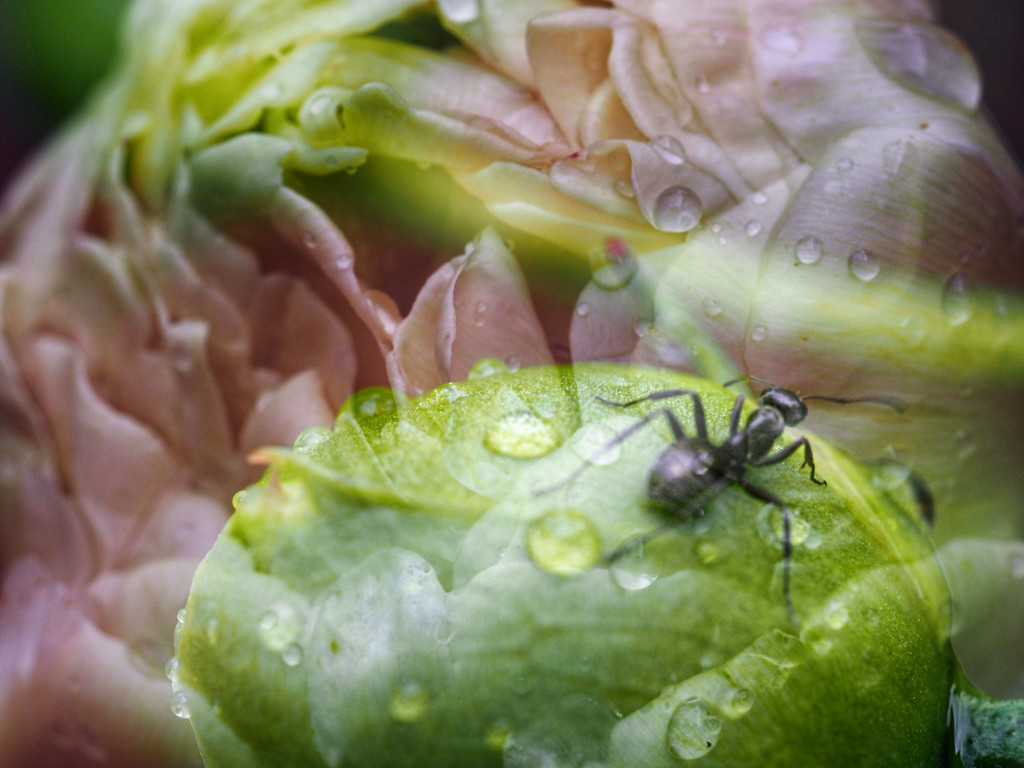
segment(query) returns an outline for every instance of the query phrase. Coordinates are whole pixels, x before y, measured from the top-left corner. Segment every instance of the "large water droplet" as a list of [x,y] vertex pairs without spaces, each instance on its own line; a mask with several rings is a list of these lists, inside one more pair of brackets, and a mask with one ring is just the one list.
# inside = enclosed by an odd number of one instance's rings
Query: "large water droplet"
[[753,326],[750,332],[750,337],[752,341],[759,343],[765,340],[768,335],[768,330],[766,326],[758,324],[758,325]]
[[590,255],[590,266],[595,284],[606,290],[616,290],[628,285],[636,274],[638,269],[637,259],[630,249],[619,238],[609,238],[603,248],[592,251]]
[[560,442],[559,433],[552,425],[530,412],[521,412],[506,415],[490,426],[484,437],[484,445],[495,453],[510,457],[523,459],[536,458],[546,455],[556,448]]
[[303,653],[301,647],[297,644],[293,643],[288,645],[282,650],[281,657],[284,663],[290,667],[294,667],[300,664],[303,657]]
[[260,638],[267,647],[276,652],[280,652],[297,640],[302,628],[301,620],[296,611],[292,606],[286,603],[278,603],[261,616],[258,627]]
[[741,717],[748,713],[752,709],[754,702],[754,698],[750,691],[742,688],[729,688],[723,695],[719,703],[719,707],[723,712],[727,716],[734,719]]
[[177,681],[179,673],[180,663],[177,657],[173,656],[167,661],[165,667],[165,675],[172,683]]
[[478,0],[437,0],[440,8],[446,17],[451,21],[457,23],[467,23],[475,21],[479,17],[480,11]]
[[391,389],[383,387],[368,387],[353,394],[346,404],[346,410],[358,420],[369,418],[396,409],[396,401],[394,393]]
[[484,742],[488,749],[498,752],[503,750],[511,734],[511,729],[509,725],[505,723],[496,723],[487,730],[484,737]]
[[296,451],[305,452],[311,451],[320,445],[330,440],[333,434],[332,430],[319,426],[314,426],[306,429],[299,433],[295,440],[294,447]]
[[935,24],[917,24],[877,19],[866,19],[856,23],[856,34],[862,45],[882,71],[900,83],[953,102],[972,110],[976,108],[981,98],[981,85],[979,72],[973,56],[956,36]]
[[616,584],[627,590],[633,591],[643,589],[655,582],[660,574],[661,567],[659,562],[645,553],[645,548],[641,543],[619,557],[611,564],[610,573]]
[[972,314],[972,310],[969,285],[965,278],[959,273],[954,273],[945,284],[942,295],[942,303],[943,309],[950,323],[954,325],[959,325],[967,321]]
[[658,156],[668,164],[677,166],[685,164],[685,150],[679,141],[673,137],[668,135],[662,135],[651,141],[651,145]]
[[695,760],[707,754],[716,746],[722,726],[720,719],[709,711],[707,703],[695,696],[685,700],[677,706],[670,717],[665,737],[666,748],[673,757],[680,760]]
[[592,567],[600,560],[601,546],[599,533],[590,519],[582,513],[571,509],[555,509],[531,521],[526,533],[526,544],[528,553],[535,564],[543,570],[561,576],[569,576]]
[[686,232],[697,226],[703,214],[703,205],[698,195],[692,190],[686,187],[678,185],[669,187],[661,192],[655,202],[653,212],[653,224],[660,230],[668,232]]
[[850,617],[848,608],[843,603],[836,601],[831,601],[826,607],[823,615],[826,625],[830,628],[837,631],[843,628],[848,622]]
[[762,224],[756,220],[751,220],[746,223],[744,230],[748,237],[756,237],[762,230]]
[[900,336],[911,346],[917,346],[923,341],[926,335],[926,326],[923,320],[919,316],[912,315],[903,318],[899,323],[897,330]]
[[395,721],[403,723],[412,723],[421,720],[428,711],[430,700],[429,692],[422,686],[415,682],[408,682],[393,692],[388,708],[388,712]]
[[190,717],[186,694],[182,691],[177,691],[172,696],[170,702],[170,708],[173,714],[179,718],[186,719]]
[[703,305],[704,311],[707,316],[712,318],[719,317],[723,311],[722,303],[711,297],[704,298]]
[[881,263],[879,258],[873,253],[866,249],[857,249],[850,253],[848,259],[848,267],[851,274],[858,279],[865,282],[869,282],[875,278],[879,273],[881,269]]
[[917,157],[917,147],[908,140],[895,140],[885,145],[882,151],[883,172],[890,179],[896,178],[903,168],[912,166],[915,162]]
[[468,373],[468,379],[473,380],[481,379],[510,372],[509,368],[504,361],[496,358],[486,357],[478,360],[472,365]]
[[822,241],[815,237],[809,235],[800,239],[796,244],[794,251],[799,262],[808,265],[816,264],[821,260],[824,248]]

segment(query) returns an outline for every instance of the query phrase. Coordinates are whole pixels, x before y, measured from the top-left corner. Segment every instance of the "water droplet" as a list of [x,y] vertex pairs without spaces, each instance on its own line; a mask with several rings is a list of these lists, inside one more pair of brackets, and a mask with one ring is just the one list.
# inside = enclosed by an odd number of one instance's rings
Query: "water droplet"
[[871,481],[874,486],[883,490],[890,491],[902,488],[911,477],[912,471],[909,467],[896,461],[888,460],[881,460],[874,463],[871,467]]
[[560,576],[570,576],[593,567],[600,560],[601,550],[600,536],[592,521],[583,513],[570,509],[555,509],[532,520],[526,532],[526,546],[530,557],[537,566],[543,570]]
[[878,19],[865,19],[856,23],[855,29],[858,39],[880,69],[898,83],[953,102],[971,110],[976,108],[981,97],[981,81],[976,61],[960,40],[946,30],[934,24],[918,24]]
[[803,43],[799,35],[786,25],[778,25],[766,28],[760,33],[759,38],[764,47],[774,52],[792,55],[799,53],[803,48]]
[[813,651],[820,656],[826,656],[832,649],[834,645],[833,640],[823,637],[812,639],[810,644]]
[[[766,504],[761,509],[756,518],[756,526],[760,536],[774,546],[782,548],[785,536],[782,510],[774,504]],[[796,510],[790,510],[790,544],[794,547],[804,544],[811,535],[812,530],[809,524],[797,516]]]
[[449,20],[455,23],[469,23],[475,21],[479,17],[480,11],[478,0],[439,0],[440,9]]
[[504,361],[510,372],[514,372],[519,370],[521,366],[521,362],[519,358],[514,355],[509,355]]
[[703,71],[698,73],[695,79],[695,86],[698,92],[704,94],[710,92],[711,88],[706,74]]
[[711,297],[706,297],[703,302],[703,308],[706,315],[712,318],[719,317],[723,311],[722,303]]
[[447,383],[440,389],[449,403],[453,404],[462,399],[469,396],[469,393],[454,383]]
[[502,752],[511,734],[511,729],[507,724],[499,723],[491,726],[486,732],[484,739],[487,748],[494,751],[498,752]]
[[185,620],[186,616],[186,608],[181,608],[176,613],[176,619],[179,624],[183,624]]
[[478,360],[472,365],[468,373],[468,379],[472,380],[481,379],[500,374],[509,373],[509,367],[501,360],[496,358],[486,357]]
[[396,401],[394,393],[391,389],[383,387],[368,387],[353,394],[346,403],[345,409],[358,420],[369,418],[396,409]]
[[304,244],[308,249],[312,250],[316,248],[317,242],[315,235],[312,232],[308,231],[303,234],[302,240]]
[[909,141],[903,140],[896,140],[886,144],[882,152],[883,171],[888,178],[893,179],[899,175],[901,169],[914,163],[917,156],[916,146]]
[[717,547],[713,544],[709,542],[702,542],[697,546],[696,553],[698,558],[701,563],[706,566],[712,565],[718,562],[720,558],[720,553]]
[[751,201],[756,205],[763,205],[768,202],[768,198],[766,194],[759,191],[754,193],[751,197]]
[[843,628],[849,620],[849,611],[845,605],[837,601],[831,601],[826,608],[824,614],[824,619],[827,626],[832,629],[837,631]]
[[948,320],[952,325],[959,325],[967,321],[972,313],[969,284],[961,273],[954,273],[945,284],[942,295],[942,306]]
[[261,85],[259,92],[259,97],[267,101],[274,101],[280,98],[284,94],[284,89],[282,85],[274,80]]
[[669,187],[662,192],[655,201],[653,213],[653,225],[664,232],[686,232],[697,226],[703,213],[703,205],[698,195],[692,190],[686,187],[677,185]]
[[755,237],[762,231],[762,226],[760,222],[756,220],[751,220],[746,223],[744,230],[748,237]]
[[680,760],[694,760],[707,754],[716,746],[721,729],[721,720],[709,711],[706,702],[693,696],[681,702],[673,711],[668,723],[665,739],[666,747],[671,755]]
[[177,691],[172,696],[170,702],[170,708],[172,713],[176,716],[183,719],[187,719],[191,716],[188,707],[186,694],[182,691]]
[[294,447],[296,451],[305,452],[310,452],[318,446],[330,440],[333,435],[332,430],[319,426],[314,426],[305,429],[296,437]]
[[580,317],[586,317],[590,312],[590,307],[586,302],[582,302],[577,305],[576,310],[576,314]]
[[926,327],[924,321],[917,316],[907,316],[901,320],[898,326],[898,330],[901,337],[909,344],[913,346],[919,345],[924,339],[926,335]]
[[754,698],[750,691],[742,688],[730,688],[722,697],[720,704],[720,708],[726,716],[735,719],[743,716],[749,712],[752,708],[754,703]]
[[177,657],[173,656],[166,662],[165,669],[165,675],[172,683],[177,681],[180,667],[180,663]]
[[617,461],[621,453],[620,444],[613,442],[619,433],[609,425],[599,422],[593,422],[583,426],[572,437],[569,444],[570,449],[583,460],[591,464],[601,466],[607,466]]
[[857,249],[850,253],[848,259],[848,267],[851,274],[858,279],[865,282],[869,282],[875,278],[879,273],[881,269],[881,263],[879,258],[875,254],[868,250],[864,249]]
[[258,627],[261,641],[269,648],[278,653],[297,640],[301,630],[301,621],[295,609],[287,603],[279,603],[263,614],[260,619]]
[[685,150],[679,141],[673,137],[668,135],[661,135],[651,141],[651,145],[657,155],[668,164],[677,166],[685,164]]
[[641,543],[612,562],[610,573],[615,583],[624,589],[632,591],[643,589],[655,582],[660,574],[660,564],[652,557],[645,555],[645,547]]
[[395,721],[402,723],[413,723],[422,719],[428,711],[430,700],[429,692],[422,686],[415,682],[407,682],[399,688],[393,691],[388,708],[388,712]]
[[768,335],[768,329],[763,325],[758,324],[751,329],[750,336],[752,341],[759,343],[766,339]]
[[538,458],[549,453],[559,445],[560,437],[556,429],[550,424],[530,412],[521,412],[506,415],[490,426],[485,434],[484,443],[488,449],[500,455],[524,459]]
[[302,648],[298,645],[293,643],[285,647],[281,653],[281,657],[284,663],[290,667],[294,667],[301,663],[303,656]]
[[623,179],[620,179],[615,182],[614,187],[617,193],[626,198],[632,199],[635,198],[635,192],[631,182]]
[[854,168],[854,161],[848,157],[842,157],[837,160],[835,166],[837,170],[842,173],[848,172]]
[[725,30],[717,28],[711,30],[710,35],[711,40],[715,45],[722,46],[727,42],[728,36]]
[[816,264],[821,260],[824,248],[822,241],[815,237],[809,235],[802,238],[796,243],[795,249],[795,255],[799,262],[808,265]]
[[590,266],[595,284],[606,290],[615,290],[626,286],[634,277],[638,269],[637,259],[629,248],[617,238],[609,238],[603,248],[592,251],[590,255]]

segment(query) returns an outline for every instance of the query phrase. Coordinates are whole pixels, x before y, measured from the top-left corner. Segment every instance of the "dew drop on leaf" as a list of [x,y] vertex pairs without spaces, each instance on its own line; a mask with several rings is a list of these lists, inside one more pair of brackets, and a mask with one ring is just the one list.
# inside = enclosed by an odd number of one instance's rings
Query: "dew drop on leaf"
[[808,235],[802,238],[796,243],[795,250],[795,254],[799,262],[803,264],[810,265],[818,263],[822,257],[824,248],[822,241],[816,237]]
[[553,426],[530,412],[520,412],[506,415],[490,426],[485,434],[484,443],[489,450],[500,455],[523,459],[538,458],[549,453],[560,444],[559,434]]
[[667,188],[660,193],[655,202],[653,212],[653,224],[660,230],[668,232],[686,232],[697,226],[703,214],[703,205],[698,195],[692,190],[684,186],[676,185]]
[[496,375],[509,373],[509,367],[500,359],[490,357],[486,357],[478,360],[472,365],[468,373],[468,379],[473,380],[481,379]]
[[856,249],[849,254],[848,261],[848,267],[851,275],[864,282],[869,282],[875,278],[879,273],[881,269],[881,262],[877,255],[866,249]]
[[581,512],[571,509],[556,509],[543,514],[531,522],[526,533],[526,545],[529,556],[538,567],[547,572],[562,576],[569,576],[593,567],[601,557],[601,542],[598,532],[591,520]]
[[722,726],[719,718],[710,712],[706,702],[696,697],[692,697],[681,702],[674,710],[669,720],[665,738],[666,748],[673,757],[680,760],[694,760],[707,754],[716,746]]
[[942,304],[945,315],[951,324],[959,325],[967,321],[972,313],[969,284],[961,273],[954,273],[945,284],[942,295]]

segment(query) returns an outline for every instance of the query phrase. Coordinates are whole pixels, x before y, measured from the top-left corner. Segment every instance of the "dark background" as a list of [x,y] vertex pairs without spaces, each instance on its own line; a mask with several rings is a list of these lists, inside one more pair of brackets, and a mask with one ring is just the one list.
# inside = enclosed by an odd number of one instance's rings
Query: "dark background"
[[[0,185],[24,162],[27,155],[70,115],[111,62],[118,31],[118,20],[127,0],[0,0]],[[975,53],[982,69],[986,106],[1019,160],[1024,154],[1024,0],[942,0],[942,22],[957,33]]]

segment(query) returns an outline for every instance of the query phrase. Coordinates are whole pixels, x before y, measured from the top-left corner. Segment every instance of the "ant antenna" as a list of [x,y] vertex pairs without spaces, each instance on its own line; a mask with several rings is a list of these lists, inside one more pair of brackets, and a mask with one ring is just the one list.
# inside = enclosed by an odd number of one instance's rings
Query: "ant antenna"
[[849,398],[819,395],[809,395],[798,398],[802,401],[812,399],[823,400],[842,404],[859,403],[866,403],[882,405],[891,408],[900,413],[905,413],[908,409],[908,404],[899,398],[882,396],[864,396]]

